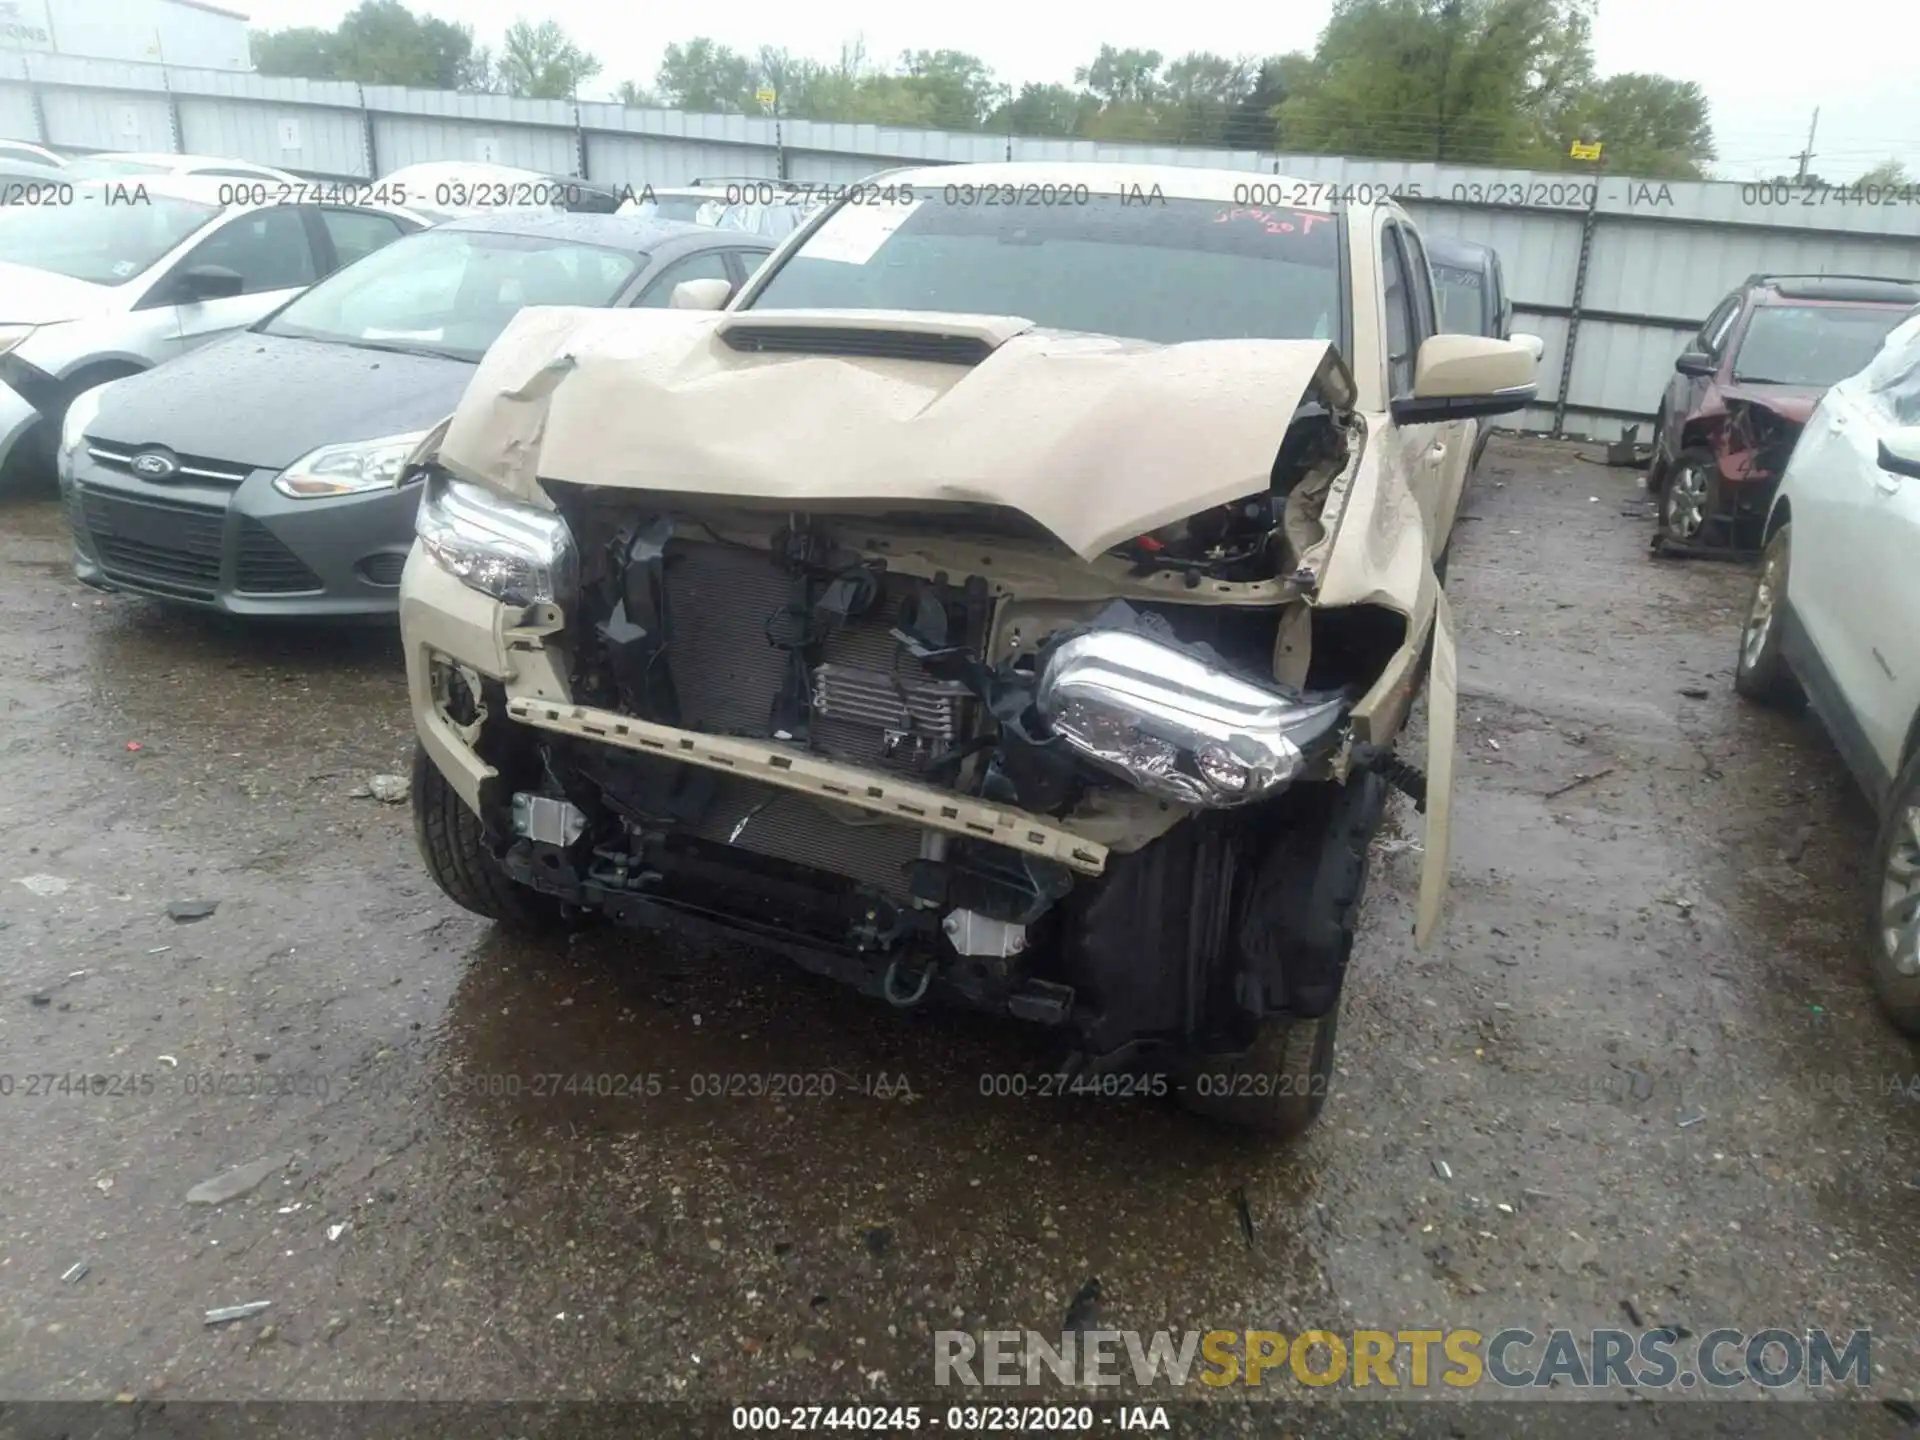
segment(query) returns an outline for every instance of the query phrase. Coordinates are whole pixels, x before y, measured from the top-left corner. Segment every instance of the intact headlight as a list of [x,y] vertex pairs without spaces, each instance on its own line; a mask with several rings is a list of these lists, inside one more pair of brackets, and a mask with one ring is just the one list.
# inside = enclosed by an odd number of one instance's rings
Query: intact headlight
[[417,431],[370,440],[323,446],[300,458],[274,478],[272,486],[283,494],[297,499],[325,497],[394,488],[415,445],[429,432]]
[[429,478],[416,519],[416,530],[423,550],[444,568],[474,589],[518,605],[551,602],[564,605],[571,597],[577,581],[577,550],[565,521],[558,514],[499,496],[481,487],[439,475]]
[[1185,803],[1218,808],[1247,803],[1277,792],[1301,773],[1310,758],[1331,743],[1348,706],[1344,697],[1288,695],[1225,672],[1183,650],[1126,630],[1094,631],[1065,641],[1047,655],[1035,694],[1036,706],[1067,744],[1093,762],[1153,794]]
[[11,352],[32,335],[37,327],[30,325],[0,325],[0,356]]
[[74,397],[68,405],[63,419],[58,449],[56,453],[56,470],[58,478],[70,481],[77,455],[84,442],[85,430],[91,426],[97,417],[105,392],[114,381],[83,391]]

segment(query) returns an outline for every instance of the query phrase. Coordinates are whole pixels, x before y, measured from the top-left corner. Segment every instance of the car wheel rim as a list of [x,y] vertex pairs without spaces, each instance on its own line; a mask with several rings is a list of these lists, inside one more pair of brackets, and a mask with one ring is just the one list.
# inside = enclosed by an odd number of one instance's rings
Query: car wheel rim
[[1896,821],[1884,879],[1881,918],[1882,943],[1895,972],[1904,977],[1920,976],[1920,804],[1905,807]]
[[1744,668],[1750,671],[1757,667],[1770,640],[1776,615],[1784,565],[1784,546],[1774,546],[1769,548],[1756,589],[1743,638],[1742,659]]
[[1694,538],[1703,526],[1706,508],[1706,476],[1697,466],[1681,465],[1675,472],[1668,490],[1668,530],[1682,540]]

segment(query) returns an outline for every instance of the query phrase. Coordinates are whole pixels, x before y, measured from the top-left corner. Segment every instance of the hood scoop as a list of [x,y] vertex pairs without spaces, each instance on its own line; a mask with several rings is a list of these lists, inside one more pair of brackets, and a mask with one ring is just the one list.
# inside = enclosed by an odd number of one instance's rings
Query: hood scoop
[[744,313],[721,322],[717,333],[729,347],[739,352],[833,356],[849,358],[920,361],[964,367],[979,366],[1008,340],[1032,328],[1032,322],[1018,318],[879,312],[789,312],[773,317],[752,317]]

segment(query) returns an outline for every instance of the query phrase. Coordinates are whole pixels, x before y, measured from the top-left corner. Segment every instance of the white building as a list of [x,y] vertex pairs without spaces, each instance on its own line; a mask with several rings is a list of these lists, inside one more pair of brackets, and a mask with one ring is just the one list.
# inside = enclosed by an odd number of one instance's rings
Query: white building
[[0,0],[0,48],[71,56],[229,70],[251,70],[247,15],[201,0]]

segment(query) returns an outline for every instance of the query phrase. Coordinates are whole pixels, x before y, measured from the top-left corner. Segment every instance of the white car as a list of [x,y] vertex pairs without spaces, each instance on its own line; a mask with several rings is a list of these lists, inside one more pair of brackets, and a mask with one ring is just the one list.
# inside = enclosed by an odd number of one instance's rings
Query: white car
[[1882,817],[1873,866],[1870,915],[1872,974],[1887,1016],[1908,1035],[1920,1035],[1920,315],[1919,311],[1892,332],[1872,364],[1828,390],[1799,438],[1769,514],[1761,569],[1742,640],[1734,684],[1742,696],[1769,703],[1809,702]]
[[579,178],[484,162],[436,161],[405,166],[393,171],[368,187],[374,200],[398,205],[437,217],[455,218],[508,210],[556,210],[593,213],[625,213],[622,197],[631,193]]
[[232,204],[232,181],[158,176],[137,181],[78,181],[72,204],[10,207],[0,224],[0,484],[51,478],[54,447],[67,406],[79,392],[156,365],[262,318],[322,276],[427,223],[422,217],[391,207],[321,204]]
[[0,162],[19,162],[58,169],[66,166],[66,161],[60,156],[44,147],[27,142],[0,139]]
[[825,200],[788,194],[784,182],[756,181],[724,185],[696,185],[666,188],[647,186],[642,192],[623,201],[618,213],[631,213],[645,219],[668,220],[742,231],[779,242],[825,205]]
[[99,152],[67,161],[63,168],[63,178],[70,180],[95,179],[123,180],[167,176],[204,176],[219,179],[265,181],[294,185],[306,183],[291,173],[268,166],[231,158],[162,152]]

